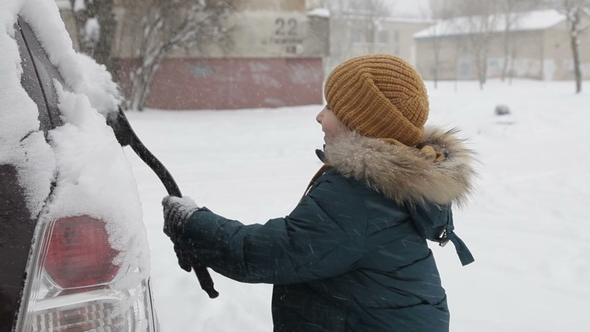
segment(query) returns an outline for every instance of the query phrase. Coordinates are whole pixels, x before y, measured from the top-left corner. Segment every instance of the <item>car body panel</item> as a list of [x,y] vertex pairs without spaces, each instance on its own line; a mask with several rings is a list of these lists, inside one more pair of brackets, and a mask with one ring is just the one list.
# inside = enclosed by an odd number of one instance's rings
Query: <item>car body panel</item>
[[[19,19],[18,24],[26,47],[37,77],[36,81],[40,84],[42,96],[46,106],[44,110],[40,108],[39,114],[39,118],[41,130],[46,131],[60,126],[62,122],[59,115],[58,102],[57,96],[53,80],[57,80],[63,86],[65,85],[64,81],[60,74],[53,64],[49,61],[48,57],[38,40],[35,36],[30,26],[24,20]],[[29,79],[26,77],[20,81],[24,85]],[[19,42],[19,50],[22,49]]]
[[[31,291],[30,282],[34,278],[31,266],[39,253],[42,233],[45,228],[43,220],[47,221],[47,216],[37,210],[32,211],[27,201],[30,188],[22,183],[22,165],[8,163],[0,164],[0,332],[20,331],[29,325],[21,320],[30,304],[28,296]],[[14,25],[14,37],[19,50],[21,66],[21,85],[37,108],[39,125],[38,130],[33,130],[20,139],[21,144],[12,148],[21,149],[26,156],[26,139],[32,135],[36,135],[42,143],[44,135],[47,147],[51,146],[52,135],[64,127],[57,88],[64,97],[64,92],[73,93],[49,58],[33,30],[23,19],[19,18],[18,23]],[[143,272],[137,275],[145,277],[137,289],[146,289],[147,318],[150,326],[158,330],[158,326],[153,306],[149,275]],[[60,188],[55,179],[44,184],[46,188],[38,203],[49,202],[54,188]],[[141,232],[129,238],[128,243],[147,250],[147,238],[141,241]],[[46,165],[49,170],[57,173],[56,165]],[[143,271],[149,271],[149,266],[133,266]],[[105,144],[112,152],[118,144],[113,145]],[[36,163],[36,158],[27,159],[26,163]],[[77,91],[76,95],[85,98],[84,92]],[[132,173],[130,167],[123,175]],[[141,222],[141,214],[135,220]],[[141,210],[137,195],[137,206]],[[70,129],[75,127],[68,123]],[[8,115],[9,120],[14,118]]]
[[15,318],[15,313],[18,309],[21,290],[24,282],[25,269],[35,228],[37,221],[30,218],[30,213],[26,206],[25,195],[18,181],[18,170],[12,165],[0,165],[0,247],[2,259],[0,259],[0,332],[10,332]]
[[[32,216],[27,207],[25,194],[18,181],[18,171],[14,165],[5,164],[0,166],[0,248],[2,252],[2,259],[0,259],[0,332],[11,331],[18,309],[25,278],[25,270],[37,221]],[[14,26],[16,39],[21,57],[21,64],[23,71],[21,78],[21,84],[27,93],[35,103],[39,111],[40,129],[46,133],[60,123],[57,106],[57,98],[50,78],[61,78],[57,72],[49,72],[46,68],[49,61],[27,23],[19,19],[19,23]],[[45,93],[42,82],[53,88]],[[32,59],[30,49],[35,47],[36,56]],[[51,103],[51,109],[48,105],[49,99]],[[41,75],[43,80],[38,79]],[[44,55],[44,59],[39,58]]]

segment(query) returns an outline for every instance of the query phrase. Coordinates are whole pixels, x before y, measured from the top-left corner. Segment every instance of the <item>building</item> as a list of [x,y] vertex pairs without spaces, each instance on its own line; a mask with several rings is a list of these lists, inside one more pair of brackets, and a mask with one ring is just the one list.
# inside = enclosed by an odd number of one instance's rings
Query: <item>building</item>
[[[329,16],[326,11],[314,8],[314,1],[307,0],[234,0],[236,10],[231,17],[231,47],[224,48],[213,46],[198,50],[190,49],[176,50],[168,56],[154,78],[146,107],[161,109],[236,109],[321,104],[323,100],[323,59],[329,51]],[[115,13],[119,23],[112,50],[112,57],[116,59],[121,71],[117,73],[124,91],[129,91],[131,73],[137,64],[137,50],[139,46],[133,37],[141,34],[134,21],[125,18],[126,13],[142,8],[135,8],[139,2],[133,2],[131,7],[123,0],[115,0]],[[75,38],[74,24],[67,1],[59,0],[62,16],[71,34]]]
[[[440,21],[436,24],[415,34],[414,38],[417,49],[416,67],[424,79],[456,80],[470,80],[478,78],[478,70],[483,70],[488,78],[501,77],[504,71],[505,76],[529,78],[543,80],[567,80],[575,78],[568,28],[565,16],[554,10],[539,10],[527,12],[515,13],[508,17],[504,15],[490,16],[459,17]],[[581,65],[584,78],[590,78],[590,36],[584,33],[580,38]],[[509,33],[505,32],[506,21],[512,19],[512,23]],[[478,66],[478,58],[484,63]]]
[[406,18],[378,17],[369,15],[345,14],[338,17],[332,15],[330,22],[330,55],[326,62],[328,72],[340,63],[350,58],[366,54],[383,53],[397,55],[412,64],[416,64],[416,49],[413,35],[418,32],[434,24],[429,20]]

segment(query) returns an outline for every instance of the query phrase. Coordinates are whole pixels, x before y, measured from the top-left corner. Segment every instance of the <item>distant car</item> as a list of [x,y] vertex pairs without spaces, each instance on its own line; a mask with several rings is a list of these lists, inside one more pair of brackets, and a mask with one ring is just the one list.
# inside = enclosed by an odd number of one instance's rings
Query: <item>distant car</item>
[[101,112],[116,110],[116,87],[104,69],[87,57],[74,52],[53,0],[16,1],[0,2],[0,332],[159,331],[151,290],[149,270],[149,250],[137,188],[130,166]]
[[501,105],[497,105],[494,110],[495,114],[499,116],[512,114],[511,113],[509,108],[507,105],[499,104]]

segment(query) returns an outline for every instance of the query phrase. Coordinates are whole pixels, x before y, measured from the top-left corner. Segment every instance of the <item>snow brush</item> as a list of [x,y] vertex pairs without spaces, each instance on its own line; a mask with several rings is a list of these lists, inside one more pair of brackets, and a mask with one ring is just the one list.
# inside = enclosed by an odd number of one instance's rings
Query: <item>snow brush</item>
[[[113,130],[117,140],[122,147],[129,145],[142,161],[151,168],[163,184],[170,196],[182,197],[180,189],[170,173],[165,167],[145,146],[139,139],[133,130],[123,110],[119,106],[118,111],[109,112],[106,117],[107,123]],[[185,259],[190,259],[189,264],[180,264],[183,265],[190,265],[193,269],[197,277],[202,289],[206,292],[211,299],[218,297],[219,293],[214,288],[214,284],[210,275],[205,265],[196,258],[185,258],[189,255],[180,255]]]

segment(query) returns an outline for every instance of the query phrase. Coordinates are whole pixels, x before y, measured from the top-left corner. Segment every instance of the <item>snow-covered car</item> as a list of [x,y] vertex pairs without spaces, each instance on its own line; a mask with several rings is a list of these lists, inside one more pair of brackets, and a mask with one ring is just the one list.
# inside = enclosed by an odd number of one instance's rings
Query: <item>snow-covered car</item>
[[137,185],[130,166],[104,115],[117,110],[121,99],[116,85],[107,71],[87,56],[76,53],[53,0],[9,0],[0,3],[0,331],[32,332],[37,331],[159,331],[151,294],[149,250]]

